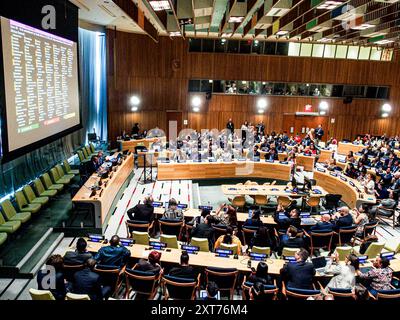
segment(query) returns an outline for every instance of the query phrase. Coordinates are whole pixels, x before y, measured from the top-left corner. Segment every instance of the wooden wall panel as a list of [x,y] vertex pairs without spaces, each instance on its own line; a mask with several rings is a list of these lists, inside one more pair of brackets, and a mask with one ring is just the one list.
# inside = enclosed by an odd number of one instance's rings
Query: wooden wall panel
[[[274,81],[313,83],[373,85],[391,86],[390,102],[394,108],[390,118],[380,119],[382,100],[354,99],[352,104],[344,105],[342,99],[326,99],[330,106],[328,113],[329,123],[326,133],[339,139],[350,138],[359,133],[388,134],[397,134],[400,129],[400,66],[397,57],[391,62],[381,62],[274,56],[258,56],[234,54],[189,53],[187,40],[160,37],[159,44],[155,43],[146,36],[120,32],[107,31],[108,64],[108,106],[109,138],[112,142],[124,129],[129,132],[135,122],[140,122],[142,128],[150,129],[156,126],[166,130],[167,120],[166,111],[183,111],[183,120],[188,120],[188,125],[183,127],[199,130],[206,128],[223,129],[230,116],[238,128],[246,120],[255,124],[262,120],[268,132],[283,130],[283,115],[303,111],[306,104],[312,104],[315,112],[320,99],[310,97],[266,97],[269,106],[264,114],[259,115],[256,108],[257,96],[213,94],[212,98],[204,103],[199,114],[191,112],[188,84],[189,79],[196,79]],[[133,95],[137,95],[142,99],[139,112],[132,113],[129,98]]]

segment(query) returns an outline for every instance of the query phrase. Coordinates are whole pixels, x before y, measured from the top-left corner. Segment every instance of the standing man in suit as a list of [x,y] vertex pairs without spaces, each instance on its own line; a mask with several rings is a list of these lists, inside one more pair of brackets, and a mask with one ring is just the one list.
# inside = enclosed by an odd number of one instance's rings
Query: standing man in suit
[[287,287],[301,289],[313,290],[313,278],[316,272],[316,271],[312,263],[305,261],[308,259],[309,255],[308,251],[302,248],[297,252],[295,254],[296,263],[286,263],[283,267],[280,272],[282,279],[286,284]]
[[89,295],[90,299],[95,301],[98,300],[103,300],[103,297],[101,284],[100,275],[93,271],[96,264],[96,260],[92,259],[88,259],[85,263],[85,269],[78,271],[74,274],[74,278],[72,290],[74,294],[85,294]]
[[314,132],[315,138],[315,145],[318,146],[320,141],[322,138],[324,134],[324,129],[323,131],[322,126],[320,123],[317,128],[316,128]]
[[226,126],[227,129],[230,130],[230,131],[233,137],[234,131],[234,124],[231,118],[228,120],[228,122]]
[[147,196],[144,200],[143,204],[138,204],[134,207],[128,210],[127,213],[130,220],[141,221],[151,223],[154,219],[154,214],[153,199],[151,196]]

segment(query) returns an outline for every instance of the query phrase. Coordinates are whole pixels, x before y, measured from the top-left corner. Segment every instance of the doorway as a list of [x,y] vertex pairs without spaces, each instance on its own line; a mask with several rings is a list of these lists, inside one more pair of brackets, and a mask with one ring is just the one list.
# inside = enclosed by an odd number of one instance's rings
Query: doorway
[[284,114],[283,119],[283,130],[286,131],[289,136],[299,134],[303,138],[309,129],[315,129],[320,123],[324,131],[324,135],[321,141],[326,141],[329,135],[328,128],[328,116],[300,116],[293,114]]
[[182,112],[171,111],[167,111],[167,141],[173,140],[177,140],[176,139],[179,133],[182,129]]

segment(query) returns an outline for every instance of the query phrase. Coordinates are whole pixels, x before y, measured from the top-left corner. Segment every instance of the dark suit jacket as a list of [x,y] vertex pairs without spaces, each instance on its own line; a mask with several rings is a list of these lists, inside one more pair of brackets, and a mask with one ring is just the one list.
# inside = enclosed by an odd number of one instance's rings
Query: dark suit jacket
[[66,253],[64,257],[64,264],[69,265],[80,265],[85,263],[89,258],[93,258],[92,254],[88,252],[82,253],[80,253],[76,251],[70,251]]
[[313,289],[312,282],[313,284],[313,277],[316,271],[312,263],[304,262],[300,262],[296,263],[289,263],[285,264],[281,271],[281,275],[283,279],[287,283],[287,287],[302,289]]
[[209,245],[209,249],[211,252],[214,246],[214,229],[210,226],[209,225],[204,223],[199,223],[201,224],[197,224],[195,228],[192,229],[191,233],[191,237],[203,238],[207,238],[208,240]]
[[280,243],[280,248],[279,246],[278,254],[281,255],[283,248],[304,248],[305,246],[304,240],[302,238],[298,237],[294,238],[283,238]]
[[88,294],[91,300],[103,300],[102,291],[100,277],[98,274],[92,271],[88,268],[78,271],[74,274],[73,289],[73,293],[78,294]]
[[333,230],[334,225],[332,223],[328,222],[318,222],[318,223],[310,228],[311,231],[324,231],[329,232]]
[[170,270],[169,275],[172,276],[181,278],[196,279],[198,274],[194,268],[190,266],[177,266],[179,267],[175,267]]
[[132,208],[127,211],[130,220],[144,221],[148,222],[152,222],[154,219],[154,207],[150,205],[143,204],[139,204]]
[[348,215],[340,217],[340,218],[336,220],[335,227],[336,232],[339,228],[344,227],[351,226],[353,223],[353,219],[351,215],[349,213]]

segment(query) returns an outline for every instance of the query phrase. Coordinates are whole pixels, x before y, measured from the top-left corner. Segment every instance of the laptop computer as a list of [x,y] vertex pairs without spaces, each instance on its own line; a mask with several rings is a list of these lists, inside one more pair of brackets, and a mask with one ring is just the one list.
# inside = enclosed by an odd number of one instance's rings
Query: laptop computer
[[313,263],[314,267],[318,273],[322,273],[323,275],[327,262],[327,258],[325,257],[315,257],[317,258],[312,258],[311,261]]

